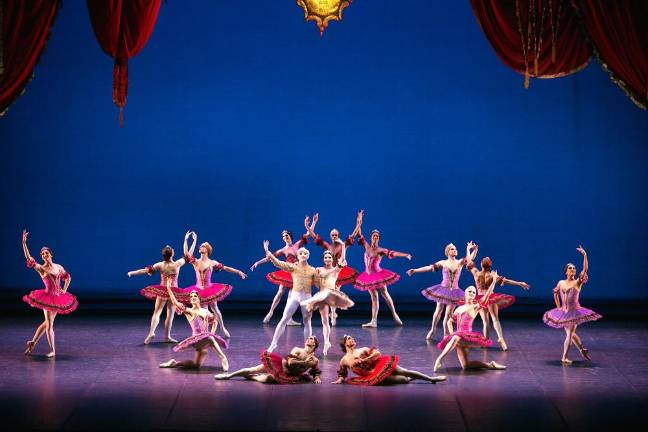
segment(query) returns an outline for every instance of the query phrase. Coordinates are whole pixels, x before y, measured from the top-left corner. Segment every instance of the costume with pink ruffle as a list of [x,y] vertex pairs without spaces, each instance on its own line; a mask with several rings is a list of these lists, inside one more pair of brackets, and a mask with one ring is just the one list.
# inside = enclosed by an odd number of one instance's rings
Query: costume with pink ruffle
[[[346,247],[353,245],[353,237],[349,236],[343,243],[336,242],[332,245],[324,240],[318,235],[315,237],[315,244],[332,253],[334,266],[338,264],[338,262],[342,257],[343,252]],[[349,266],[345,266],[338,275],[337,278],[336,285],[340,286],[348,284],[352,284],[355,280],[359,273],[358,271]]]
[[[384,355],[368,362],[363,362],[356,366],[349,368],[357,375],[345,381],[349,384],[371,386],[380,384],[388,377],[392,375],[398,366],[399,355]],[[343,366],[338,371],[338,376],[346,380],[349,367]],[[377,348],[371,348],[368,355],[371,355]]]
[[41,276],[45,289],[31,291],[29,294],[23,296],[23,300],[31,306],[40,309],[61,314],[67,314],[72,312],[77,308],[78,304],[77,298],[73,295],[61,288],[61,281],[69,278],[70,276],[61,265],[55,264],[57,272],[56,274],[47,271],[39,265],[38,265],[33,258],[27,260],[27,267],[32,268],[37,267],[46,274]]
[[[160,272],[161,281],[159,285],[150,285],[140,290],[141,295],[151,300],[155,300],[156,298],[169,299],[167,291],[167,281],[170,281],[171,291],[177,296],[182,295],[182,290],[178,286],[178,273],[167,274],[162,272]],[[146,268],[148,276],[151,276],[155,271],[154,266],[147,266]]]
[[[552,292],[560,294],[562,307],[552,309],[546,312],[543,317],[544,324],[554,328],[562,328],[579,325],[583,323],[600,319],[602,316],[594,311],[580,306],[579,299],[580,289],[575,286],[570,287],[566,290],[561,289],[558,285]],[[586,283],[588,279],[585,273],[581,277],[582,284]]]
[[[267,274],[266,279],[273,284],[277,285],[281,285],[291,290],[293,281],[291,273],[283,270],[278,270]],[[285,261],[289,263],[295,263],[298,261],[297,256],[297,252],[299,248],[308,243],[308,235],[303,235],[301,239],[294,243],[284,251],[280,252],[279,254],[275,254],[275,258],[282,254],[285,256]]]
[[450,305],[455,304],[455,305],[464,298],[464,291],[458,287],[462,269],[466,262],[465,258],[460,261],[458,268],[453,272],[446,265],[434,264],[432,266],[434,271],[441,269],[443,278],[441,284],[435,285],[427,288],[421,291],[421,294],[429,300],[442,304]]
[[[178,343],[172,350],[176,352],[182,351],[190,349],[194,349],[199,351],[209,344],[209,339],[212,338],[223,348],[227,348],[228,344],[224,339],[216,335],[208,329],[214,318],[212,314],[205,309],[202,309],[207,313],[205,318],[199,316],[195,316],[189,321],[192,331],[192,335]],[[184,313],[186,308],[177,309],[177,313]]]
[[[190,303],[189,296],[192,291],[197,291],[198,294],[202,303],[211,303],[225,299],[232,292],[232,286],[228,284],[214,283],[211,281],[211,277],[214,270],[217,272],[222,270],[224,266],[220,262],[215,265],[209,267],[202,271],[198,269],[197,264],[194,264],[194,268],[196,277],[196,284],[183,288],[177,298],[178,300],[188,304]],[[191,258],[188,262],[194,263],[196,258]]]
[[[500,293],[496,293],[492,292],[489,298],[485,305],[497,304],[499,310],[505,309],[515,303],[516,298],[512,295]],[[475,299],[476,302],[484,304],[482,300],[485,295],[493,279],[489,280],[484,277],[476,277],[475,281],[477,286],[478,294]],[[498,276],[496,283],[502,286],[505,284],[506,279],[502,276]],[[475,266],[471,262],[467,267],[470,271]],[[465,300],[463,299],[458,302],[459,305],[465,304]]]
[[383,256],[387,256],[390,259],[394,258],[396,252],[392,250],[388,250],[383,248],[379,248],[377,253],[373,256],[369,254],[369,246],[364,238],[361,234],[358,239],[358,243],[365,248],[364,259],[365,267],[365,271],[356,277],[353,287],[362,291],[372,290],[393,284],[401,278],[397,273],[381,268],[380,264]]
[[467,344],[472,347],[487,347],[492,344],[492,340],[488,339],[483,334],[472,331],[472,326],[474,319],[466,310],[462,313],[454,313],[453,317],[457,325],[457,330],[454,332],[444,337],[437,345],[439,349],[443,350],[447,344],[454,336],[458,336],[464,344]]
[[292,355],[288,355],[284,360],[280,355],[267,351],[262,351],[260,357],[266,373],[270,374],[278,384],[288,384],[311,383],[317,377],[321,375],[321,371],[318,366],[318,361],[313,365],[299,365],[295,364],[289,365],[288,360],[296,357]]
[[[300,305],[305,306],[312,305],[312,310],[318,309],[325,306],[335,307],[345,310],[355,305],[354,302],[344,293],[340,291],[340,288],[336,284],[339,279],[334,272],[330,272],[324,276],[320,275],[320,290],[314,295],[308,299],[301,302]],[[328,270],[320,268],[319,272],[326,271]],[[344,270],[344,267],[338,274]]]

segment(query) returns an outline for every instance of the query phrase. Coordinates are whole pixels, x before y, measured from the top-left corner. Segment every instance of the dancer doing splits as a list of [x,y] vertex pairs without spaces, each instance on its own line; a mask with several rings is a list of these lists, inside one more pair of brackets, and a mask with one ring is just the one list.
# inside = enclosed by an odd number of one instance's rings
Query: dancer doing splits
[[[31,340],[26,342],[25,354],[29,355],[45,332],[49,350],[45,357],[54,358],[56,354],[55,342],[54,323],[57,314],[67,314],[72,312],[77,308],[78,304],[76,297],[68,292],[71,277],[62,266],[52,261],[53,255],[52,250],[45,246],[41,248],[40,253],[43,264],[38,264],[30,254],[27,245],[28,232],[23,229],[22,238],[22,245],[27,267],[32,268],[39,274],[46,289],[35,290],[24,296],[23,300],[31,306],[43,310],[44,320],[37,328]],[[61,288],[61,280],[65,282]]]

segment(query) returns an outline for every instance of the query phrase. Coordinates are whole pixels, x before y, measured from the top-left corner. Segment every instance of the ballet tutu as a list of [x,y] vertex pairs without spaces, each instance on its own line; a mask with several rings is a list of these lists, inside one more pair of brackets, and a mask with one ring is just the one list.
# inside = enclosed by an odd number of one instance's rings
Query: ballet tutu
[[450,289],[452,288],[439,284],[425,289],[421,291],[421,294],[429,300],[442,304],[450,305],[455,304],[464,299],[464,291],[459,288]]
[[370,372],[366,375],[353,377],[347,380],[347,384],[360,385],[373,386],[381,383],[395,371],[400,357],[396,355],[386,355],[379,358]]
[[182,302],[188,304],[190,303],[189,296],[192,291],[196,291],[200,297],[201,303],[211,303],[224,300],[231,292],[233,288],[232,285],[216,283],[212,283],[212,284],[203,288],[196,285],[192,285],[188,287],[181,289],[181,293],[177,295],[177,299]]
[[437,344],[437,347],[442,350],[446,347],[447,343],[451,340],[453,336],[459,336],[462,342],[467,343],[471,347],[488,347],[492,344],[492,340],[487,338],[482,334],[477,332],[469,331],[460,331],[453,333],[446,336]]
[[67,314],[72,312],[77,308],[78,304],[77,298],[73,295],[67,292],[60,292],[59,294],[47,292],[45,289],[31,291],[29,294],[23,296],[23,300],[31,306],[40,309],[61,314]]
[[[484,304],[482,301],[484,295],[477,295],[475,301],[485,306],[489,305],[494,304],[498,305],[499,309],[504,309],[512,305],[515,301],[515,297],[511,295],[506,294],[492,293],[490,297],[488,302]],[[465,304],[465,300],[463,299],[456,304],[461,305]]]
[[[150,285],[140,290],[140,294],[148,299],[153,300],[157,298],[169,299],[166,286],[160,285]],[[182,290],[177,287],[171,287],[172,291],[176,297],[182,295]]]
[[602,316],[594,311],[583,307],[580,307],[571,311],[565,311],[559,308],[555,308],[545,312],[543,319],[544,323],[549,326],[555,328],[563,328],[575,325],[579,325],[583,323],[600,319]]
[[285,372],[282,365],[283,361],[282,357],[277,354],[266,351],[261,351],[261,361],[265,369],[265,372],[269,374],[280,384],[288,384],[309,383],[314,382],[307,373],[302,373],[294,375],[290,375]]
[[305,306],[312,305],[313,310],[327,305],[345,310],[354,305],[354,302],[344,293],[340,291],[327,289],[320,291],[310,298],[300,303],[301,306]]
[[393,284],[400,279],[400,275],[385,269],[383,269],[378,272],[370,274],[366,272],[360,274],[356,277],[353,287],[361,291],[373,290],[384,286]]
[[292,284],[293,282],[291,273],[283,270],[279,270],[267,274],[266,279],[273,284],[277,285],[281,285],[287,288],[292,288]]
[[359,274],[359,272],[351,267],[345,266],[338,275],[336,282],[336,286],[342,286],[348,284],[353,284]]
[[210,337],[213,337],[220,346],[220,347],[224,349],[228,347],[228,342],[221,337],[209,332],[193,335],[183,340],[174,346],[173,351],[176,352],[184,351],[190,349],[201,350],[208,345]]

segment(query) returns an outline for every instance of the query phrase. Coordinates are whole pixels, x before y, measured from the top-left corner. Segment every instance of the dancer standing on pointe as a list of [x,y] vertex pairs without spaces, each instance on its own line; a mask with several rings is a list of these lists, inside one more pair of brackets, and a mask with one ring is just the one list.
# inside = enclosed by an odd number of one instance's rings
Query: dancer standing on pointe
[[[176,261],[173,260],[174,252],[173,248],[168,245],[162,249],[163,261],[148,266],[142,269],[127,272],[128,277],[145,274],[151,276],[156,271],[160,272],[161,281],[159,285],[151,285],[144,288],[140,291],[141,295],[155,302],[149,333],[145,339],[143,344],[149,344],[155,336],[155,332],[159,323],[162,311],[166,304],[166,317],[164,325],[165,331],[165,337],[164,342],[169,343],[178,343],[171,335],[174,312],[174,307],[168,295],[166,287],[168,281],[175,295],[181,295],[182,291],[178,287],[178,282],[179,270],[186,262],[184,257]],[[185,235],[185,241],[192,234],[189,230]],[[187,255],[193,255],[195,243]]]
[[241,377],[266,384],[289,384],[310,383],[321,384],[319,362],[315,354],[319,344],[316,336],[311,336],[306,339],[303,349],[296,347],[291,350],[290,354],[283,358],[277,354],[266,351],[261,352],[261,364],[253,367],[244,368],[231,373],[218,374],[213,377],[218,380],[227,380],[236,377]]
[[[24,296],[23,300],[31,306],[43,310],[44,320],[37,328],[32,339],[26,342],[25,354],[30,355],[41,336],[45,333],[48,345],[49,351],[46,355],[47,358],[54,358],[56,354],[55,342],[54,323],[57,314],[67,314],[72,312],[78,307],[78,302],[75,296],[67,292],[71,281],[71,277],[60,264],[55,264],[52,260],[53,255],[51,249],[45,246],[41,248],[40,253],[43,264],[38,264],[30,254],[27,245],[28,232],[23,229],[22,238],[22,245],[27,267],[32,268],[39,274],[46,289],[35,290]],[[65,283],[61,289],[61,279]]]
[[300,302],[301,307],[305,306],[310,314],[315,309],[319,310],[321,318],[323,329],[324,342],[323,355],[326,356],[331,346],[330,339],[329,308],[333,310],[336,308],[347,309],[355,304],[345,293],[341,292],[336,284],[336,280],[339,280],[339,275],[343,272],[346,267],[345,254],[343,253],[341,258],[334,267],[334,256],[331,251],[327,250],[323,254],[324,267],[317,267],[317,272],[320,288],[319,292],[307,300]]
[[[237,274],[242,280],[248,276],[243,272],[234,268],[226,266],[219,262],[210,258],[213,251],[212,246],[207,242],[202,243],[199,248],[200,259],[197,259],[190,255],[187,245],[187,237],[185,237],[183,248],[185,256],[185,260],[193,265],[196,277],[196,284],[182,289],[177,298],[184,303],[189,303],[189,296],[192,291],[197,291],[202,304],[210,305],[216,319],[222,328],[223,333],[226,338],[231,337],[225,326],[223,318],[217,303],[227,297],[232,292],[232,286],[228,284],[213,283],[211,280],[212,272],[224,271]],[[191,250],[194,250],[197,239],[197,234],[192,231],[191,235],[193,239]]]
[[[227,348],[227,342],[215,334],[218,323],[213,314],[207,309],[201,307],[200,298],[197,291],[193,290],[189,296],[191,307],[188,308],[177,300],[170,285],[170,280],[167,280],[167,293],[171,302],[177,309],[178,313],[184,314],[188,321],[192,330],[192,336],[183,340],[173,348],[174,353],[190,349],[194,349],[196,353],[194,360],[187,360],[177,361],[173,359],[159,365],[162,368],[175,368],[198,369],[202,366],[210,348],[214,350],[220,359],[223,371],[228,371],[229,367],[227,359],[221,348]],[[209,328],[211,323],[211,331]]]
[[[333,259],[333,266],[336,266],[341,259],[346,256],[346,249],[353,244],[353,240],[358,231],[362,210],[360,210],[357,216],[355,230],[343,242],[340,238],[339,230],[334,228],[330,232],[331,244],[323,240],[314,231],[315,227],[318,221],[319,216],[317,212],[313,217],[312,225],[309,226],[309,218],[305,218],[305,226],[308,232],[318,246],[322,247],[326,251],[331,252]],[[345,266],[337,276],[336,285],[338,289],[343,285],[352,284],[359,273],[358,271],[349,266]],[[336,306],[330,306],[330,314],[331,326],[335,326],[337,317]],[[324,355],[326,355],[327,350],[325,341]]]
[[309,251],[302,247],[297,252],[297,263],[282,262],[273,255],[269,250],[269,241],[265,240],[263,245],[267,258],[277,267],[291,275],[292,281],[292,288],[289,294],[283,315],[275,330],[272,341],[267,351],[272,352],[276,349],[279,338],[283,335],[286,326],[289,320],[300,306],[303,320],[304,326],[304,338],[305,340],[312,335],[311,318],[313,313],[308,311],[306,306],[301,306],[301,302],[311,297],[311,286],[320,284],[316,269],[308,264]]
[[[442,351],[435,362],[434,371],[437,372],[441,369],[441,360],[453,349],[455,349],[462,369],[484,369],[499,370],[506,369],[506,366],[499,364],[494,361],[487,363],[469,360],[469,348],[474,346],[487,347],[491,345],[492,341],[480,333],[472,331],[472,324],[479,311],[487,307],[488,300],[493,291],[498,275],[496,271],[492,271],[490,275],[492,281],[483,298],[483,303],[476,302],[477,290],[473,285],[465,289],[464,298],[465,303],[457,308],[448,324],[450,333],[437,345]],[[452,331],[452,324],[454,320],[457,324],[457,332]]]
[[575,264],[569,263],[565,266],[566,279],[560,280],[557,285],[553,290],[555,306],[557,307],[546,312],[543,317],[543,321],[549,326],[555,328],[564,328],[566,335],[563,347],[563,352],[561,361],[564,365],[568,365],[572,363],[568,358],[568,353],[571,343],[577,347],[585,360],[591,360],[588,349],[583,346],[581,338],[576,333],[577,326],[583,323],[600,319],[601,315],[589,309],[580,306],[579,297],[583,285],[588,282],[588,261],[586,251],[580,246],[576,249],[583,257],[583,268],[578,278],[576,278],[576,269]]
[[[428,299],[437,303],[433,316],[431,328],[426,336],[426,340],[430,340],[434,338],[437,325],[444,310],[443,327],[444,338],[448,335],[448,322],[456,304],[463,298],[464,293],[458,286],[462,268],[467,262],[467,257],[457,261],[457,250],[454,244],[450,243],[445,248],[445,254],[447,259],[438,261],[434,264],[414,269],[407,270],[408,277],[416,273],[442,270],[443,279],[441,283],[425,289],[421,291],[421,294]],[[469,257],[473,250],[477,247],[472,241],[467,244],[466,256]]]
[[378,230],[371,231],[371,244],[368,244],[362,234],[362,224],[363,214],[361,210],[359,217],[358,234],[358,242],[365,250],[364,257],[365,271],[357,277],[353,287],[361,291],[368,291],[371,299],[372,311],[371,321],[362,325],[362,327],[377,327],[377,320],[379,308],[379,299],[378,294],[382,295],[392,314],[394,320],[397,325],[403,324],[395,310],[394,303],[388,291],[387,286],[396,282],[400,279],[400,275],[380,267],[381,260],[385,256],[390,259],[397,257],[404,257],[411,261],[411,255],[406,253],[390,250],[379,246],[380,234]]
[[[410,370],[399,367],[399,355],[384,355],[376,348],[357,348],[354,338],[348,335],[344,335],[340,342],[340,347],[345,354],[341,359],[338,372],[338,378],[333,384],[341,384],[346,383],[350,384],[371,386],[381,384],[405,384],[414,379],[418,379],[434,383],[446,380],[446,377],[441,375],[432,377],[417,371]],[[346,380],[349,368],[358,376]]]
[[[272,316],[281,299],[286,288],[290,290],[292,287],[292,277],[288,272],[279,270],[267,274],[265,278],[273,284],[278,285],[277,293],[274,298],[268,313],[264,318],[263,323],[265,324],[269,323]],[[299,248],[308,243],[308,233],[305,233],[297,242],[293,243],[293,234],[289,231],[285,229],[282,233],[282,238],[285,244],[284,247],[273,253],[274,257],[284,256],[286,262],[293,263],[297,262],[297,252]],[[259,260],[252,265],[250,270],[254,271],[258,265],[268,262],[270,260],[266,257]],[[287,325],[299,325],[299,323],[291,319]]]
[[[511,295],[493,292],[490,296],[487,309],[481,309],[479,313],[483,324],[483,331],[484,337],[488,339],[489,335],[489,316],[492,321],[493,325],[498,337],[498,341],[503,351],[507,351],[508,347],[503,336],[503,332],[499,318],[499,311],[512,305],[515,301],[515,297]],[[481,261],[481,270],[476,269],[473,260],[479,247],[475,244],[474,252],[470,257],[466,267],[472,274],[478,291],[478,295],[476,301],[482,303],[488,287],[492,284],[491,278],[492,260],[488,257],[484,257]],[[504,284],[518,286],[525,290],[529,290],[529,285],[525,282],[520,282],[500,276],[495,283],[503,287]]]

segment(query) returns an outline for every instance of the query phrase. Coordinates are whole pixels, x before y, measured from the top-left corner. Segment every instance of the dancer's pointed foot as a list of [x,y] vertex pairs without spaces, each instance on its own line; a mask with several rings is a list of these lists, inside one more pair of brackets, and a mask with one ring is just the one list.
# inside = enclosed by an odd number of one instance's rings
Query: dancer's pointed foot
[[229,369],[229,365],[228,360],[224,355],[221,359],[221,366],[224,372],[227,372]]
[[434,329],[432,329],[427,333],[426,338],[426,340],[433,340],[434,338]]
[[396,325],[401,326],[403,325],[403,323],[401,319],[400,319],[398,315],[394,315],[393,318]]
[[46,358],[51,359],[55,358],[55,354],[56,355],[54,350],[50,351],[50,352],[46,354]]
[[498,363],[494,361],[492,361],[487,364],[488,368],[488,369],[495,370],[502,370],[506,369],[506,366]]
[[287,323],[287,325],[292,326],[301,326],[302,324],[296,321],[291,318]]
[[174,359],[172,359],[166,362],[158,364],[160,368],[173,368],[177,365],[177,361]]
[[328,352],[328,351],[331,347],[331,343],[328,341],[327,340],[324,344],[323,351],[323,355],[326,356]]
[[439,371],[441,369],[442,365],[440,360],[436,360],[434,365],[434,369],[433,369],[435,373]]
[[156,334],[149,334],[144,340],[144,344],[146,345],[150,344],[150,342],[154,339],[155,335]]
[[561,363],[564,365],[571,365],[573,362],[567,358],[563,358],[562,360],[561,358]]
[[589,355],[589,351],[587,348],[583,347],[579,349],[582,356],[585,360],[590,361],[591,361],[591,357]]
[[263,322],[263,324],[268,324],[270,321],[272,317],[273,313],[271,312],[270,312],[264,317]]
[[504,351],[508,351],[508,347],[504,338],[501,338],[497,340],[500,345],[502,350]]
[[25,355],[30,355],[34,349],[35,343],[33,340],[30,340],[26,342],[26,348],[24,352]]
[[219,374],[214,375],[214,379],[219,380],[227,380],[231,378],[229,373],[221,373]]
[[230,338],[231,336],[227,329],[224,327],[222,327],[223,334],[225,338]]
[[448,378],[444,375],[437,375],[432,377],[430,378],[433,378],[429,381],[433,383],[445,381]]
[[377,322],[375,320],[371,320],[370,322],[362,324],[362,327],[365,328],[376,328],[377,326]]
[[177,343],[178,341],[172,337],[171,336],[167,336],[164,341],[166,343]]
[[335,327],[336,325],[337,313],[333,312],[330,316],[331,322],[331,326]]

